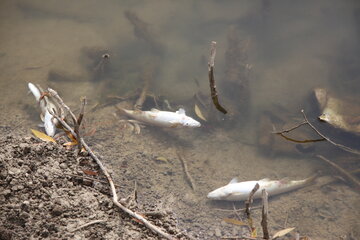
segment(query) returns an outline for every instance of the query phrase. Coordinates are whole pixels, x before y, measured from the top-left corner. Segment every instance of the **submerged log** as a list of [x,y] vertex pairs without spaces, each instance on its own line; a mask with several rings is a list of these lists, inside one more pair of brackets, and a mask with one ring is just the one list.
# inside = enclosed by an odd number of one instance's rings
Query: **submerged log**
[[224,102],[225,105],[229,105],[229,109],[232,109],[232,118],[237,121],[244,123],[246,120],[249,113],[250,95],[249,76],[251,65],[247,63],[248,59],[247,52],[249,41],[243,41],[239,39],[239,35],[234,26],[229,29],[227,40],[228,38],[228,46],[225,55],[225,76],[223,80],[219,82],[219,87],[225,99]]

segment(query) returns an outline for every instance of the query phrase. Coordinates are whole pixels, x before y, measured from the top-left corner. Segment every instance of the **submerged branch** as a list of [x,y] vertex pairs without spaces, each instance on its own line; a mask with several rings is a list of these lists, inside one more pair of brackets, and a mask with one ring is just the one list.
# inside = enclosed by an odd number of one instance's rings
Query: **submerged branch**
[[217,109],[224,114],[228,113],[227,112],[220,104],[218,98],[218,96],[215,83],[214,74],[214,68],[216,52],[216,43],[217,42],[213,41],[211,43],[211,49],[209,61],[208,65],[209,83],[210,83],[211,97],[214,104]]
[[333,145],[345,151],[356,154],[360,155],[360,151],[358,151],[349,147],[345,146],[341,144],[336,143],[327,137],[325,136],[320,132],[309,122],[305,113],[303,109],[302,108],[301,112],[303,116],[304,119],[309,126],[320,136]]
[[350,173],[348,172],[344,169],[338,165],[321,155],[317,155],[315,156],[322,160],[326,162],[334,168],[340,173],[354,186],[355,186],[358,191],[360,190],[360,181]]

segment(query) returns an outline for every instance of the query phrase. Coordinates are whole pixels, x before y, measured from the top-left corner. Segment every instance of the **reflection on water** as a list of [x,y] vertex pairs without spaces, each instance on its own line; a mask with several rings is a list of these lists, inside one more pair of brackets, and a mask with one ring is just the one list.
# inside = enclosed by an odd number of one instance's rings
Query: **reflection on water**
[[[20,117],[31,118],[25,123],[36,124],[28,98],[24,98],[27,81],[56,88],[66,100],[75,104],[80,96],[86,95],[92,104],[99,103],[104,104],[93,117],[100,121],[113,121],[111,104],[117,103],[124,98],[133,106],[144,85],[148,93],[142,104],[144,109],[157,108],[177,110],[178,106],[184,106],[188,114],[195,117],[194,104],[198,105],[208,121],[201,130],[187,130],[168,133],[149,128],[137,136],[128,136],[137,146],[134,151],[150,152],[149,155],[174,157],[175,149],[180,146],[189,160],[190,171],[198,185],[196,192],[192,192],[182,177],[181,167],[158,167],[157,171],[172,172],[175,176],[156,172],[151,182],[158,186],[153,189],[163,196],[169,191],[174,203],[169,204],[178,215],[180,226],[206,238],[233,235],[241,235],[241,228],[231,227],[220,222],[228,214],[214,209],[232,207],[226,203],[210,202],[205,199],[207,192],[223,185],[237,175],[242,180],[253,180],[269,177],[305,178],[320,169],[329,174],[328,166],[313,159],[314,153],[333,153],[334,160],[346,169],[357,168],[358,164],[350,155],[337,151],[327,142],[304,144],[290,142],[268,133],[297,123],[303,119],[299,109],[305,109],[311,121],[315,121],[320,111],[312,94],[314,88],[321,87],[338,96],[358,105],[360,88],[360,48],[359,44],[360,8],[358,1],[257,1],[188,1],[184,2],[160,1],[64,1],[2,1],[0,11],[0,85],[0,98],[4,105],[4,113],[16,112],[13,118],[1,116],[5,125]],[[360,213],[351,209],[358,195],[343,183],[333,186],[314,187],[307,191],[290,193],[271,202],[274,220],[280,221],[288,214],[291,225],[296,226],[302,234],[320,239],[349,234]],[[210,108],[207,62],[211,40],[217,42],[215,73],[221,103],[231,111],[226,117]],[[359,149],[358,137],[315,122],[318,127],[343,143]],[[289,136],[302,139],[317,138],[307,127]],[[359,124],[359,112],[352,107],[352,124]],[[144,186],[143,194],[148,201],[157,200]],[[344,209],[337,209],[338,198],[344,199]],[[134,164],[134,171],[142,182],[141,174]],[[167,185],[163,181],[170,181],[173,187]],[[325,202],[323,195],[331,195]],[[317,220],[323,223],[314,226]],[[340,225],[350,227],[338,229]],[[332,227],[325,230],[324,225]]]

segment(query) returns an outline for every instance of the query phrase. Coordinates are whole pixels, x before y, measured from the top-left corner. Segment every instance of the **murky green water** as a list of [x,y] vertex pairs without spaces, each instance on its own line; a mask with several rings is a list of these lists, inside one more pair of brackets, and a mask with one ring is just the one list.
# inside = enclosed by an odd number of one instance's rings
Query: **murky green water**
[[[240,236],[244,229],[221,222],[232,215],[214,208],[233,209],[229,203],[206,201],[206,194],[211,190],[224,185],[237,175],[241,181],[265,178],[305,178],[320,170],[326,175],[334,174],[330,167],[312,156],[320,152],[347,169],[359,168],[357,156],[337,151],[329,144],[322,142],[311,146],[292,143],[275,137],[260,148],[257,144],[260,137],[268,138],[274,127],[289,126],[302,120],[300,110],[304,109],[319,128],[325,130],[316,120],[316,103],[310,96],[314,88],[321,87],[358,105],[360,88],[360,5],[355,1],[262,1],[70,1],[2,1],[0,5],[0,76],[1,124],[26,132],[39,122],[36,106],[31,96],[26,95],[28,81],[56,89],[70,106],[76,109],[80,96],[88,96],[89,108],[98,103],[120,102],[108,97],[130,95],[142,88],[144,79],[150,79],[149,93],[160,96],[160,104],[166,98],[174,108],[182,106],[194,117],[195,94],[205,96],[205,103],[209,105],[208,60],[211,40],[217,42],[215,73],[221,103],[230,110],[230,118],[212,114],[210,108],[201,108],[205,115],[210,114],[208,123],[204,122],[202,129],[159,130],[148,126],[138,135],[134,135],[122,127],[114,113],[113,105],[106,105],[88,113],[89,122],[94,122],[98,130],[96,136],[88,137],[114,171],[115,178],[124,185],[123,194],[130,192],[133,186],[131,180],[138,180],[141,203],[154,202],[175,212],[180,227],[201,238],[214,238],[222,236]],[[326,185],[318,184],[305,189],[275,197],[270,203],[273,231],[281,229],[285,220],[299,232],[314,239],[338,239],[342,236],[348,236],[359,227],[358,194],[342,181]],[[180,150],[188,162],[188,167],[197,187],[194,192],[187,184],[177,154]],[[359,138],[336,131],[331,136],[354,147],[358,147]],[[319,137],[304,129],[298,137]],[[154,160],[158,156],[167,158],[170,163],[160,163]],[[154,101],[148,101],[144,108],[156,107]],[[126,169],[121,167],[125,161],[127,165]]]

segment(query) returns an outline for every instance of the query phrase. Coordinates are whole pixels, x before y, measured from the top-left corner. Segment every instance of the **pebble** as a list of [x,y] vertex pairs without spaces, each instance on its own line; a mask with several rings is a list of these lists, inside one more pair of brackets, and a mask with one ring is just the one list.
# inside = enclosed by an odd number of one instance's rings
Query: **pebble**
[[220,238],[222,235],[221,234],[221,230],[219,228],[215,228],[215,236]]
[[59,165],[61,169],[67,169],[68,167],[66,163],[62,163]]

